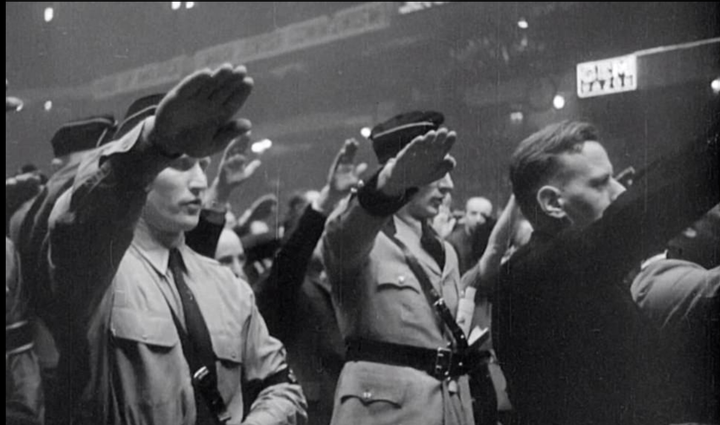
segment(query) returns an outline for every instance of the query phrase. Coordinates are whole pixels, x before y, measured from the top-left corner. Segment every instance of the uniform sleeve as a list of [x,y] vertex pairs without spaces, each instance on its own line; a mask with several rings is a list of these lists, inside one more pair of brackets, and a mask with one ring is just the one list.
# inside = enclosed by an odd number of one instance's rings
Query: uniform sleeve
[[117,142],[96,151],[81,164],[72,188],[58,199],[49,219],[49,256],[54,295],[64,304],[80,314],[87,312],[86,307],[93,309],[111,282],[124,255],[132,240],[134,229],[145,202],[149,186],[157,174],[168,163],[156,149],[142,138],[143,123]]
[[[39,423],[44,411],[44,407],[39,365],[37,357],[32,348],[32,344],[24,345],[26,341],[18,342],[12,338],[8,339],[8,329],[16,329],[20,326],[28,332],[30,331],[25,303],[23,297],[18,258],[11,242],[6,239],[6,379],[6,419],[15,418],[24,418],[30,423]],[[19,340],[28,339],[29,335]]]
[[285,350],[281,342],[270,336],[264,321],[252,300],[252,312],[245,327],[245,340],[243,357],[244,377],[242,384],[244,389],[255,387],[261,389],[254,400],[246,400],[246,406],[251,403],[248,414],[243,424],[247,425],[304,424],[307,420],[307,402],[300,386],[290,375],[291,379],[286,379],[289,371],[286,361]]
[[659,328],[699,325],[712,319],[717,323],[718,317],[717,307],[719,302],[720,282],[720,266],[707,270],[700,266],[686,261],[676,260],[661,260],[651,264],[636,277],[631,288],[633,298],[643,311]]
[[407,191],[404,195],[394,198],[383,195],[377,188],[378,172],[368,183],[358,191],[357,195],[352,197],[332,214],[328,221],[323,242],[323,257],[328,274],[334,286],[353,279],[343,279],[343,274],[353,272],[366,260],[373,247],[378,234],[391,218],[393,214],[403,207],[417,190],[412,189]]
[[323,233],[326,220],[326,216],[308,206],[291,235],[275,256],[268,278],[255,286],[258,309],[266,320],[270,333],[286,343],[290,332],[294,332],[293,324],[298,323],[295,317],[297,309],[297,294],[303,283],[315,248]]

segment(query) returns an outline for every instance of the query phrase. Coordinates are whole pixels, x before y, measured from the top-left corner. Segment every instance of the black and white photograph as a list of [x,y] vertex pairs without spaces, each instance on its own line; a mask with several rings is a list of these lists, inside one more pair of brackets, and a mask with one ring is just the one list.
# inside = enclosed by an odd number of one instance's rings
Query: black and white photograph
[[720,425],[720,3],[705,2],[6,2],[6,423],[12,425]]

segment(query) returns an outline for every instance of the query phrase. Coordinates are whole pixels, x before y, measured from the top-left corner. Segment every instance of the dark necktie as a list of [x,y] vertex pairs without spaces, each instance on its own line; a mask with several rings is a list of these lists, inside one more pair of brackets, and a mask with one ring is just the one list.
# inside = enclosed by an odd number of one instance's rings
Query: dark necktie
[[423,249],[432,256],[442,271],[444,269],[445,261],[445,253],[443,244],[439,237],[432,227],[424,220],[422,222],[422,234],[420,242]]
[[[184,279],[184,267],[181,254],[178,249],[171,249],[168,264],[180,296],[185,319],[185,327],[186,333],[185,338],[181,337],[184,353],[191,370],[191,375],[195,374],[200,367],[207,366],[212,384],[217,388],[217,379],[215,365],[215,357],[209,332],[194,295]],[[197,386],[195,386],[195,399],[197,414],[196,425],[216,424],[218,422],[211,413]]]

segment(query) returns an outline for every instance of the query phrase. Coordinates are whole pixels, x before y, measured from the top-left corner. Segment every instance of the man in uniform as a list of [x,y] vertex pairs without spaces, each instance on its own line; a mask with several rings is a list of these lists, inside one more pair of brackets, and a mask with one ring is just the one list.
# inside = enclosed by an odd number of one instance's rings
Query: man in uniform
[[470,363],[480,363],[480,353],[473,361],[461,347],[467,343],[456,331],[455,314],[463,289],[460,285],[457,256],[449,244],[443,242],[430,230],[429,220],[437,214],[444,197],[454,188],[449,173],[456,163],[448,154],[456,138],[455,133],[439,127],[444,117],[436,112],[414,112],[398,116],[374,128],[371,135],[375,152],[382,167],[355,195],[329,219],[323,241],[323,254],[341,333],[347,344],[347,361],[338,380],[332,424],[396,423],[417,424],[473,424],[473,413],[467,375]]
[[[6,423],[12,425],[34,425],[42,423],[44,408],[40,370],[37,358],[33,350],[32,327],[27,308],[27,293],[22,283],[21,272],[17,254],[11,241],[6,237],[6,332],[5,336],[6,350],[6,367],[5,371],[6,381]],[[19,99],[6,96],[6,112],[16,111],[22,104]]]
[[149,117],[116,142],[104,147],[82,164],[72,189],[59,199],[50,218],[50,251],[55,290],[65,315],[59,327],[60,381],[66,383],[67,411],[62,415],[79,424],[263,424],[303,423],[305,417],[305,398],[288,369],[282,344],[269,336],[263,320],[257,311],[251,289],[215,261],[194,252],[184,243],[184,233],[198,225],[203,193],[207,188],[205,171],[207,156],[221,150],[233,139],[250,130],[248,121],[232,119],[250,94],[252,83],[243,66],[235,69],[226,65],[213,72],[207,70],[194,73],[169,92],[160,103],[154,117]]

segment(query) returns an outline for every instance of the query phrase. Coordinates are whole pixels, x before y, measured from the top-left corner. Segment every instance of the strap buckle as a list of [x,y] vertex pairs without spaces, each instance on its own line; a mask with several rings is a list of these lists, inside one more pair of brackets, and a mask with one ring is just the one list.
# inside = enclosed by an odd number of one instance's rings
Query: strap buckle
[[442,380],[450,377],[452,367],[453,363],[453,351],[450,349],[441,347],[437,349],[434,370],[434,376],[439,379]]

